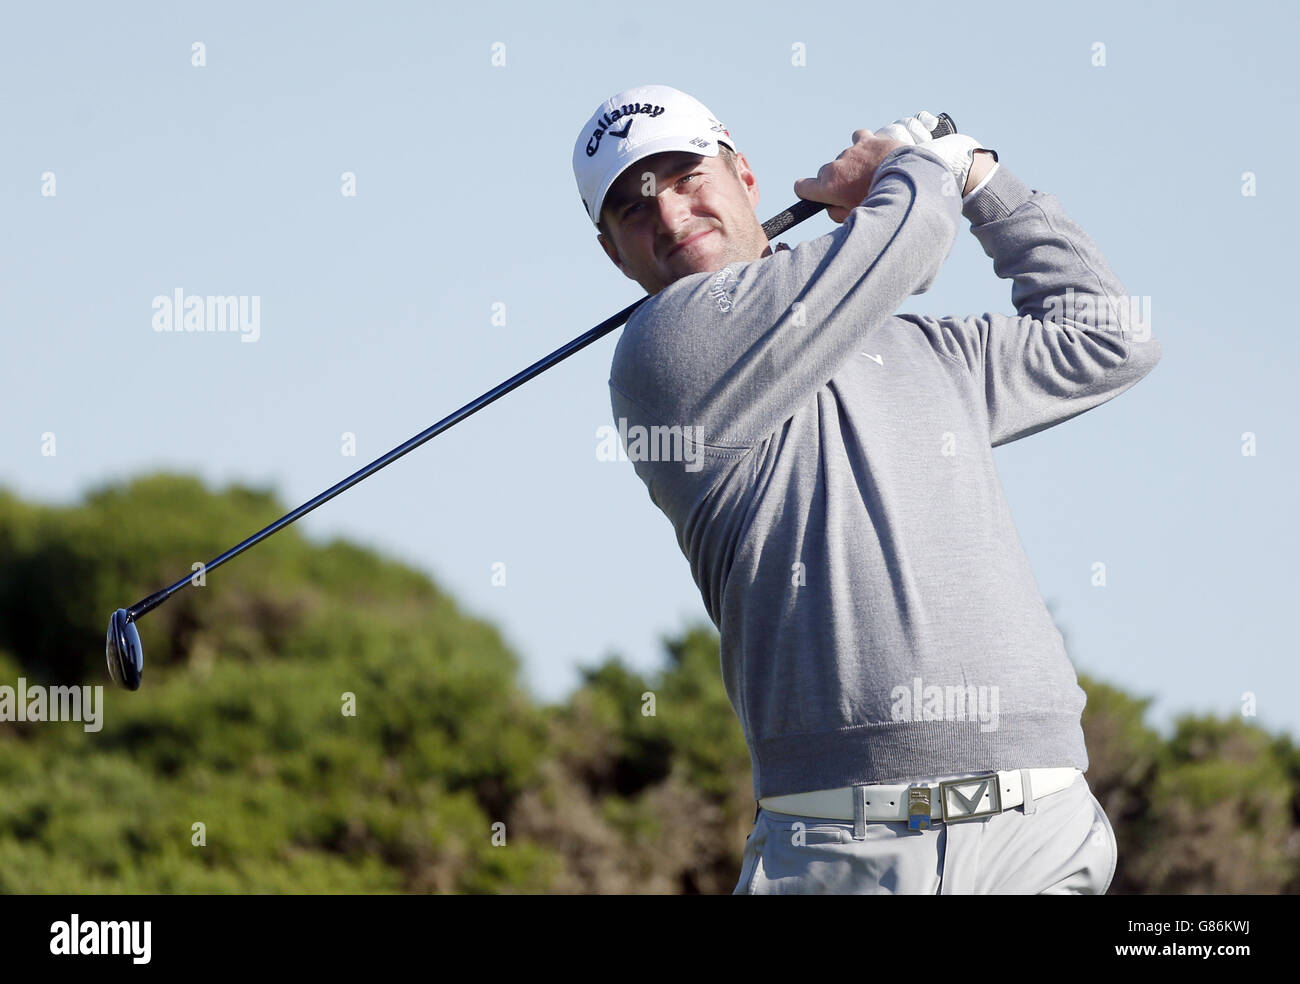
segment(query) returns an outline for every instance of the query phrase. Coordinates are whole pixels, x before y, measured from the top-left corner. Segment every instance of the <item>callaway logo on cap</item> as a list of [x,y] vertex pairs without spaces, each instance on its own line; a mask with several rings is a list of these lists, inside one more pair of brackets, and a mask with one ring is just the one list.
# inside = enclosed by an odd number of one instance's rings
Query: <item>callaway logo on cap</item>
[[606,194],[622,172],[637,162],[653,154],[672,151],[683,151],[713,157],[719,153],[719,143],[725,143],[734,151],[735,145],[726,127],[701,103],[679,90],[663,85],[644,85],[622,91],[609,98],[596,111],[578,136],[573,153],[573,165],[580,195],[590,219],[597,224]]

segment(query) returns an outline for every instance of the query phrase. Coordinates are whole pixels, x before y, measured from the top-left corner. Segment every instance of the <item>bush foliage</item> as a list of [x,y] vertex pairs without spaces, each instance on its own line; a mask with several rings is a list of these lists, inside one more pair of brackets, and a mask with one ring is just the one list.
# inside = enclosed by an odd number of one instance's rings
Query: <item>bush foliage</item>
[[[272,493],[235,486],[216,493],[185,475],[158,474],[92,490],[76,507],[33,506],[0,489],[0,684],[103,684],[102,730],[88,733],[77,723],[0,722],[0,891],[14,893],[545,893],[726,893],[734,887],[754,811],[748,753],[719,676],[717,635],[706,622],[665,643],[666,662],[658,673],[641,676],[612,655],[584,670],[581,686],[560,705],[538,705],[520,684],[520,663],[491,625],[467,616],[425,576],[343,541],[312,545],[291,526],[221,570],[211,588],[186,589],[141,622],[147,682],[136,694],[114,689],[104,669],[103,638],[109,612],[172,581],[285,512]],[[1092,766],[1087,777],[1115,825],[1122,855],[1112,893],[1295,892],[1300,885],[1300,750],[1237,718],[1183,717],[1167,740],[1143,723],[1148,702],[1082,676],[1089,698],[1084,720]]]

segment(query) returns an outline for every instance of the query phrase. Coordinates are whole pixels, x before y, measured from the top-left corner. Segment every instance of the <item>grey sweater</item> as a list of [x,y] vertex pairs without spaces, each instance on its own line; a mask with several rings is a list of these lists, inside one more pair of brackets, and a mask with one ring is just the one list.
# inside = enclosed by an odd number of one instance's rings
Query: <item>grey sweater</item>
[[[865,201],[830,234],[757,260],[681,278],[642,304],[623,330],[611,366],[611,400],[626,452],[655,505],[669,518],[721,640],[721,672],[751,754],[755,798],[958,772],[1089,765],[1080,721],[1085,697],[1024,553],[995,469],[992,448],[1057,424],[1112,399],[1150,372],[1161,352],[1096,246],[1051,195],[1030,189],[1003,165],[963,204],[937,155],[907,146],[884,158]],[[962,214],[1002,279],[1010,278],[1017,316],[994,314],[957,318],[894,313],[901,303],[931,286],[955,239]]]

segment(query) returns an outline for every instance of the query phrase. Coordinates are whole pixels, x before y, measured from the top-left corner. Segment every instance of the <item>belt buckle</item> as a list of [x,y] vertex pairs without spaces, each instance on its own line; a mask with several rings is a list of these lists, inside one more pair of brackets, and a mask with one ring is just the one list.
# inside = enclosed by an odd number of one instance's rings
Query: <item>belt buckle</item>
[[[944,781],[939,783],[939,789],[943,822],[950,823],[974,819],[1002,812],[998,774],[994,772],[964,778]],[[994,805],[984,811],[973,808],[988,794]],[[954,787],[977,785],[971,796],[964,795]],[[966,812],[954,813],[950,811],[950,799],[955,799],[957,806]]]

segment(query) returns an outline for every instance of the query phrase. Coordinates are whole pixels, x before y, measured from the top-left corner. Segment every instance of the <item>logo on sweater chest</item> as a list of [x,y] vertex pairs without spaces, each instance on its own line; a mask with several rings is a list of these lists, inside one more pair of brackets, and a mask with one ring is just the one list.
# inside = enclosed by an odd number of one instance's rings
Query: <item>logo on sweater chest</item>
[[714,277],[709,290],[709,295],[714,301],[721,313],[729,313],[733,306],[733,301],[729,291],[730,284],[735,278],[734,271],[729,267],[725,267]]

